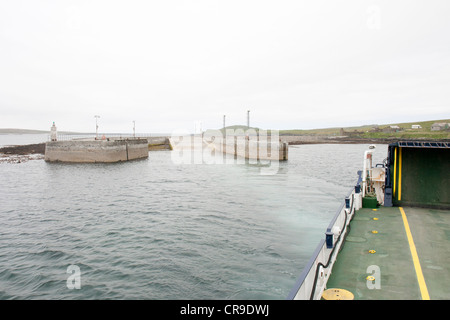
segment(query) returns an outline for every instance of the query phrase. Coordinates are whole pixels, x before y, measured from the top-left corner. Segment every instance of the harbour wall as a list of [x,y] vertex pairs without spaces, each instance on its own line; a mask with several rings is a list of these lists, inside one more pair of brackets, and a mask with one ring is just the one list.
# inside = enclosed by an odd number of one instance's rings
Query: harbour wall
[[214,143],[214,149],[220,152],[233,155],[236,157],[241,157],[246,159],[265,160],[285,161],[288,160],[288,142],[273,142],[269,140],[263,141],[253,141],[245,139],[235,139],[231,142],[224,139],[221,143]]
[[149,151],[167,150],[171,150],[172,149],[170,143],[169,137],[165,136],[160,136],[162,137],[149,137],[147,138],[148,142],[148,147]]
[[122,139],[120,140],[100,140],[78,141],[55,141],[47,142],[45,148],[45,153],[44,160],[50,162],[60,162],[89,163],[100,162],[107,163],[125,161],[148,158],[148,143],[147,139]]
[[288,152],[289,146],[287,142],[283,142],[277,139],[258,139],[255,137],[247,138],[244,136],[230,136],[226,138],[210,137],[202,137],[202,135],[192,135],[188,136],[183,136],[173,137],[169,138],[171,147],[175,150],[184,150],[188,152],[195,150],[200,151],[205,150],[206,153],[210,153],[206,150],[211,150],[211,154],[214,158],[219,154],[227,154],[232,155],[236,158],[242,158],[256,160],[263,160],[284,161],[288,160]]

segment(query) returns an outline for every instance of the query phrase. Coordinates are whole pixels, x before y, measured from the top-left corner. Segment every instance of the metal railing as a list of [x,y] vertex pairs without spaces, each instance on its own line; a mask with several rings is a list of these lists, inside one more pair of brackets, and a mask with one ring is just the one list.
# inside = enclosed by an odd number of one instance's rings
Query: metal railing
[[[170,136],[165,134],[151,133],[135,133],[137,134],[129,133],[131,134],[123,133],[100,133],[97,135],[94,133],[89,133],[85,134],[57,134],[57,141],[61,141],[84,140],[93,140],[97,138],[98,140],[102,140],[103,136],[106,139],[121,139],[142,138],[159,137],[163,137]],[[49,133],[47,140],[51,142],[51,136]]]
[[449,148],[450,146],[450,142],[441,141],[435,142],[425,141],[427,142],[415,141],[399,141],[398,144],[399,147],[416,147],[435,148]]
[[347,232],[347,228],[354,215],[355,211],[357,207],[355,199],[360,196],[360,184],[362,180],[361,176],[362,172],[358,171],[359,177],[356,186],[351,189],[344,201],[331,221],[325,233],[325,239],[322,239],[301,274],[287,298],[289,300],[320,300],[323,292],[326,287],[327,282],[331,274],[331,271],[337,256],[345,240]]

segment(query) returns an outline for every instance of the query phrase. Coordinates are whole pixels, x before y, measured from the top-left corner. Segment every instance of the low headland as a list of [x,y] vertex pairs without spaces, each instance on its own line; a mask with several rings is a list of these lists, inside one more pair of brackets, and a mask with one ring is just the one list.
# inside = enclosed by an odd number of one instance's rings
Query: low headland
[[298,144],[339,143],[337,144],[359,144],[372,143],[385,144],[393,142],[405,140],[424,141],[450,141],[450,119],[428,121],[400,123],[380,125],[375,124],[356,127],[352,127],[340,128],[341,127],[306,130],[281,130],[280,135],[281,139],[286,141],[293,145]]
[[[289,143],[289,145],[314,144],[386,144],[403,140],[426,141],[450,141],[450,119],[415,122],[400,123],[380,125],[377,124],[354,127],[340,127],[316,129],[304,130],[279,130],[278,133],[281,140]],[[233,130],[242,129],[245,131],[248,127],[242,126],[231,126],[224,128]],[[257,132],[261,129],[250,127]],[[223,134],[225,130],[221,129]],[[270,134],[270,129],[267,133]]]

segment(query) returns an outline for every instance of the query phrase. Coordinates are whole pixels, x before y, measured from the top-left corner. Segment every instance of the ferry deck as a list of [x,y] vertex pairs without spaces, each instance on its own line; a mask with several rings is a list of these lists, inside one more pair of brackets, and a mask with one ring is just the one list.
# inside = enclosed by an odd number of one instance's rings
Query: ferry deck
[[338,288],[343,298],[347,291],[352,293],[354,299],[375,300],[415,300],[426,299],[439,300],[450,298],[450,287],[444,283],[450,278],[450,210],[444,210],[414,207],[381,207],[376,209],[361,208],[352,220],[350,231],[334,265],[333,270],[327,284],[327,288]]
[[359,171],[359,178],[355,188],[350,191],[325,232],[325,238],[321,241],[287,299],[336,300],[445,300],[450,299],[450,287],[446,282],[450,275],[450,142],[429,142],[401,141],[389,145],[387,157],[383,164],[372,165],[373,146],[364,153],[363,170]]

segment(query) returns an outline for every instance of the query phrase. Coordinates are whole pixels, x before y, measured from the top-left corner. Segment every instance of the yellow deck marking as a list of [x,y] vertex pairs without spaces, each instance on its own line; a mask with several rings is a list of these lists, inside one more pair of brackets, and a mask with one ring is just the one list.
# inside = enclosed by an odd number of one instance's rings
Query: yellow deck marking
[[399,148],[399,178],[398,195],[398,199],[400,202],[401,198],[401,183],[402,165],[402,148]]
[[412,236],[406,216],[406,215],[402,207],[399,207],[402,217],[411,253],[416,273],[418,280],[420,291],[422,296],[422,300],[430,300],[429,294],[427,288],[420,263],[415,245]]
[[395,148],[394,157],[394,185],[393,194],[395,198],[396,192],[396,179],[397,171],[396,173],[397,161],[397,147]]

